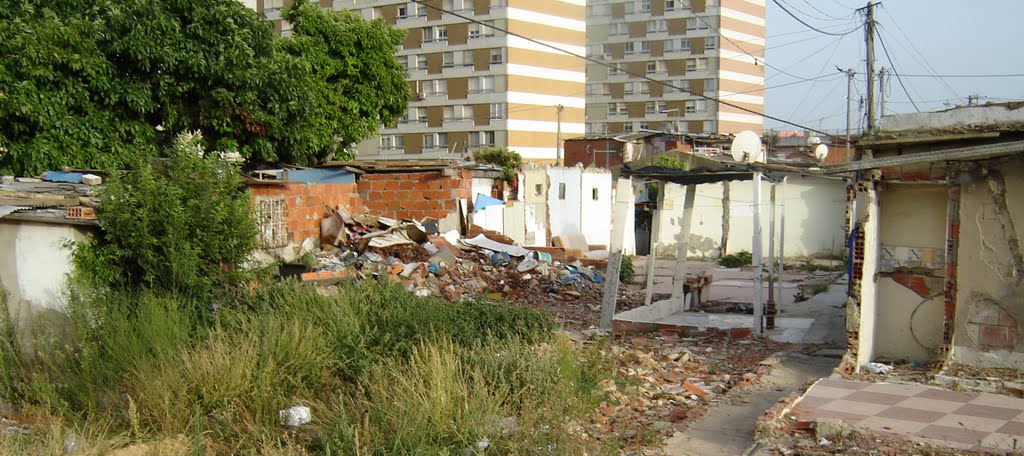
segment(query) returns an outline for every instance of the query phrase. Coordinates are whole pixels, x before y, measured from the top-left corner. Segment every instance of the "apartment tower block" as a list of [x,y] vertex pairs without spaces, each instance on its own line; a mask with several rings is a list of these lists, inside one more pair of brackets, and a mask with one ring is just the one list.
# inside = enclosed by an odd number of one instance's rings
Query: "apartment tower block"
[[[572,57],[536,42],[497,31],[489,25],[582,55],[586,52],[585,0],[430,0],[429,5],[466,17],[462,18],[414,2],[387,0],[321,0],[322,8],[351,10],[367,19],[380,19],[407,31],[406,39],[395,56],[407,70],[411,97],[406,115],[395,125],[381,127],[380,136],[356,145],[360,158],[434,158],[460,156],[482,147],[506,147],[517,152],[526,160],[537,162],[555,162],[559,131],[562,139],[584,134],[586,64],[583,59]],[[280,12],[291,3],[280,0],[260,0],[255,7],[275,23],[279,34],[288,35],[287,23],[280,21]]]
[[764,107],[765,0],[590,0],[588,4],[587,25],[588,56],[611,66],[588,62],[586,96],[586,132],[590,135],[620,134],[645,129],[685,133],[735,133],[749,129],[760,134],[763,128],[763,116],[705,98],[701,95],[760,113]]

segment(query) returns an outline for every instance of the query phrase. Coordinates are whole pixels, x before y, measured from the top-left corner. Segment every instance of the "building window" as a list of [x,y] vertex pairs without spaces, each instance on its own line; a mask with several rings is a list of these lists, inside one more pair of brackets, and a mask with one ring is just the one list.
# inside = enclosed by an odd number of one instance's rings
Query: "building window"
[[409,6],[407,5],[400,5],[398,8],[397,14],[397,18],[401,19],[406,18],[410,15],[408,14],[409,10]]
[[655,104],[655,109],[657,113],[667,113],[667,102],[663,101],[656,101]]
[[648,32],[650,33],[667,32],[667,22],[663,19],[652,20],[648,21]]
[[428,133],[423,136],[424,140],[424,149],[447,149],[448,145],[448,138],[447,133]]
[[608,71],[608,76],[618,76],[623,74],[623,71],[620,63],[612,63],[610,68],[609,66]]
[[638,83],[639,87],[639,90],[642,95],[646,95],[650,93],[650,83],[648,82],[640,82]]
[[503,61],[503,48],[492,48],[490,51],[490,55],[489,62],[492,64],[501,64]]
[[414,68],[417,69],[425,70],[427,67],[427,56],[422,54],[416,56],[416,64]]
[[468,105],[456,105],[452,106],[447,106],[443,108],[444,121],[461,121],[473,118],[472,117],[472,106]]
[[625,82],[624,85],[624,95],[633,95],[635,91],[634,86],[635,82]]
[[443,43],[447,42],[447,26],[429,26],[422,28],[422,43],[440,42]]
[[566,198],[566,183],[562,182],[563,183],[559,183],[558,199],[561,200],[565,200]]
[[674,52],[675,44],[675,40],[671,39],[668,39],[663,41],[663,47],[664,53],[669,53]]
[[624,52],[626,55],[630,55],[635,53],[635,43],[633,42],[626,42],[628,43],[624,43]]
[[646,66],[646,70],[647,74],[653,74],[657,72],[657,66],[656,62],[648,62]]
[[687,38],[683,38],[679,40],[680,47],[679,45],[679,50],[683,52],[687,52],[690,51],[690,40]]
[[486,37],[494,36],[495,32],[493,26],[495,21],[484,21],[484,24],[474,23],[469,24],[468,36],[471,38],[475,38]]
[[629,14],[633,14],[635,11],[635,5],[632,1],[628,1],[624,3],[624,13],[628,15]]
[[709,36],[705,37],[705,50],[713,50],[717,48],[717,42],[718,44],[717,36]]
[[651,11],[651,0],[640,0],[639,8],[640,12],[645,13],[647,13]]
[[466,10],[464,0],[445,0],[442,5],[445,10],[450,11],[462,11]]
[[649,41],[642,41],[641,44],[641,53],[646,55],[651,53],[650,52],[651,44]]
[[443,53],[443,67],[453,67],[455,64],[454,52],[449,51]]
[[284,197],[256,197],[254,216],[259,228],[259,241],[265,247],[271,248],[284,246],[288,244],[289,238],[286,223],[286,206]]
[[649,124],[645,122],[642,122],[638,124],[638,129],[642,131],[645,130],[649,130]]
[[697,58],[693,59],[688,59],[686,65],[686,69],[688,72],[695,71],[706,71],[707,69],[708,62],[706,58]]
[[602,55],[604,59],[610,59],[612,56],[613,52],[613,48],[611,44],[603,44],[602,47]]
[[673,11],[676,9],[676,0],[665,0],[665,10],[666,12]]
[[655,102],[647,102],[645,105],[645,113],[648,114],[654,114],[658,112],[657,107]]
[[597,187],[593,187],[592,190],[592,200],[597,201],[599,200],[599,190]]
[[490,119],[494,120],[503,119],[505,118],[506,104],[504,103],[491,103],[490,106]]
[[708,25],[705,19],[700,17],[692,17],[687,19],[687,30],[708,30]]
[[623,22],[617,22],[610,25],[609,36],[617,36],[628,35],[628,24]]
[[685,113],[690,114],[700,112],[704,112],[706,108],[706,100],[687,100],[685,103]]
[[494,91],[494,76],[478,76],[470,79],[469,90],[470,93],[488,93]]
[[381,149],[386,150],[400,150],[404,149],[404,135],[383,135],[380,137],[381,143]]
[[422,85],[424,96],[438,96],[443,95],[447,93],[447,79],[439,79],[437,80],[433,80],[423,81]]
[[493,147],[495,144],[495,131],[481,131],[479,132],[470,132],[469,141],[469,145],[472,147],[482,147],[480,146]]
[[623,132],[626,133],[630,133],[634,131],[634,127],[633,126],[631,123],[627,123],[623,125]]
[[706,92],[711,91],[716,91],[717,89],[717,79],[711,78],[704,80],[704,89]]

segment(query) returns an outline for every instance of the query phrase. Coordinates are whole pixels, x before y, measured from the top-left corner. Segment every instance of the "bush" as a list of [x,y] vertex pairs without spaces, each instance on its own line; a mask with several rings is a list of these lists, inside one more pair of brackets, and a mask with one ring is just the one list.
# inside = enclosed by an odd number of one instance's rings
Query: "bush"
[[195,297],[203,301],[212,297],[215,289],[231,288],[241,283],[246,276],[240,266],[255,245],[256,227],[250,213],[249,193],[241,190],[241,180],[234,167],[214,157],[204,157],[199,136],[182,134],[168,151],[168,159],[157,164],[149,160],[140,161],[135,169],[128,173],[113,173],[102,195],[98,217],[101,223],[101,234],[92,241],[79,245],[75,253],[76,271],[92,281],[96,286],[122,290],[142,288]]
[[629,283],[633,281],[635,277],[635,272],[631,256],[623,255],[619,273],[619,279],[621,283]]
[[724,267],[730,268],[734,268],[751,265],[753,258],[751,253],[746,251],[741,251],[735,254],[724,255],[719,260],[719,264]]

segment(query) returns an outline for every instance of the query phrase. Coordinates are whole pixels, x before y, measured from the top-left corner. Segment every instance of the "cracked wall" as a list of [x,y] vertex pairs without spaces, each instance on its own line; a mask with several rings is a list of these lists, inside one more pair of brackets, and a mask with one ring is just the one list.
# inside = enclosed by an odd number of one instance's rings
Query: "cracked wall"
[[1020,240],[1024,235],[1024,159],[1017,157],[990,167],[991,173],[981,166],[964,170],[961,175],[960,238],[957,273],[958,281],[955,327],[951,357],[953,362],[964,363],[984,367],[1004,367],[1024,370],[1024,346],[1021,342],[1021,324],[1024,320],[1024,286],[1022,282]]
[[939,358],[938,349],[942,346],[944,264],[942,259],[946,238],[946,224],[948,192],[946,185],[912,184],[887,184],[879,194],[879,240],[876,306],[875,357],[887,359],[929,360]]

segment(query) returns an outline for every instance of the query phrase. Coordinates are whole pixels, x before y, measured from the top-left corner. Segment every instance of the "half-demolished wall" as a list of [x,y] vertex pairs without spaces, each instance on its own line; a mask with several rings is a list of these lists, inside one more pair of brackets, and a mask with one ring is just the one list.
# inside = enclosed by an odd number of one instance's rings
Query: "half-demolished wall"
[[1021,326],[1024,321],[1024,286],[1022,276],[1021,240],[1024,236],[1024,161],[1019,154],[1015,159],[1004,163],[964,170],[960,175],[959,249],[956,267],[957,286],[956,295],[955,332],[953,336],[952,361],[982,367],[1010,367],[1024,371],[1024,349]]
[[[800,256],[824,253],[841,253],[845,247],[843,216],[845,209],[845,182],[840,179],[795,175],[788,177],[785,184],[776,184],[776,217],[780,225],[785,211],[785,255]],[[725,255],[742,251],[752,251],[753,183],[744,181],[698,185],[694,205],[694,213],[691,223],[691,233],[688,246],[690,255],[716,257],[722,254],[723,229],[727,229]],[[678,220],[682,212],[685,187],[673,184],[666,184],[665,211],[661,219],[660,234],[656,243],[659,255],[674,257],[681,227]],[[769,222],[770,182],[763,182],[761,190],[761,211],[762,231],[766,245]]]

